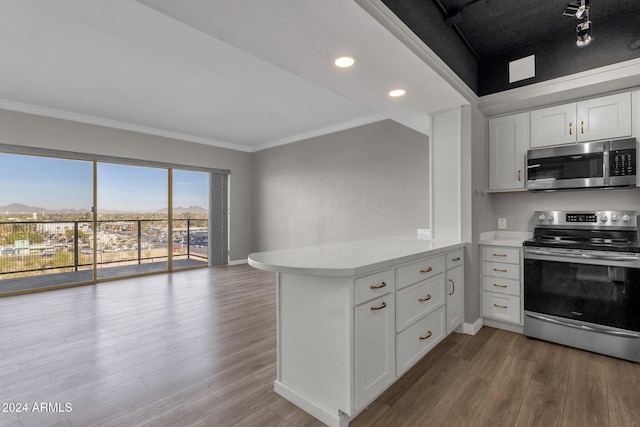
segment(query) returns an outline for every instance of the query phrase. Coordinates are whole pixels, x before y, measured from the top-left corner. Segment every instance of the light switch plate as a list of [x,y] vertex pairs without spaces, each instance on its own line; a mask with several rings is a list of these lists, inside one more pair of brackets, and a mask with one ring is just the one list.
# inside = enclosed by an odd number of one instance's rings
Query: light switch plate
[[498,229],[506,229],[507,227],[506,218],[498,218]]

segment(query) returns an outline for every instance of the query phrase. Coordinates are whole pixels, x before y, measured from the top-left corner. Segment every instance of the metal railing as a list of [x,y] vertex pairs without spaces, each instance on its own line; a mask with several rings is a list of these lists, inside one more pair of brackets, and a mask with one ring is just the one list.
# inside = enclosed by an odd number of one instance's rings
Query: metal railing
[[173,219],[172,237],[168,235],[168,220],[156,219],[97,220],[96,240],[94,243],[93,221],[22,221],[0,222],[0,277],[8,275],[17,276],[35,272],[42,272],[50,270],[63,271],[74,271],[92,269],[95,255],[97,267],[102,268],[116,265],[137,264],[166,261],[169,256],[168,251],[170,246],[173,259],[196,259],[204,262],[208,261],[208,221],[204,219]]

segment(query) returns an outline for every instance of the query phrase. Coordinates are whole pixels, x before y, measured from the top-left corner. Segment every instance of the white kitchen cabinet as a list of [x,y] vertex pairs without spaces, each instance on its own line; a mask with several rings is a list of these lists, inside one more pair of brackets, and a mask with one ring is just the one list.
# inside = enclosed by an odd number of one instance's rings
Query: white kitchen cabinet
[[625,137],[632,135],[632,118],[631,97],[631,93],[622,93],[596,99],[583,101],[577,103],[577,111],[578,127],[577,138],[578,142]]
[[355,307],[355,406],[358,410],[373,399],[389,386],[396,379],[395,346],[395,295],[392,291],[387,294]]
[[525,188],[526,176],[525,164],[527,151],[529,147],[530,131],[530,116],[528,112],[489,119],[489,191],[521,190]]
[[396,329],[398,333],[416,321],[445,304],[445,293],[444,274],[439,274],[438,276],[422,281],[398,291],[396,296],[397,306]]
[[539,109],[531,112],[531,148],[535,148],[579,142],[626,137],[632,135],[632,122],[631,93],[626,92],[568,104]]
[[464,275],[464,271],[462,266],[447,271],[446,276],[446,333],[449,334],[455,330],[463,322],[464,302],[463,293]]
[[464,294],[463,283],[462,244],[395,238],[372,241],[337,244],[332,247],[305,248],[292,255],[292,250],[275,251],[250,255],[249,261],[254,267],[277,272],[277,367],[274,391],[328,425],[343,427],[445,337],[447,333],[447,292],[453,290],[445,285],[446,276],[456,281],[455,293]]
[[522,248],[491,246],[481,246],[481,271],[482,295],[481,314],[483,318],[519,325],[523,324],[522,283],[523,279],[522,260]]
[[429,315],[422,318],[411,326],[397,334],[396,346],[397,356],[397,375],[400,376],[416,363],[445,337],[445,307],[441,306],[436,311]]
[[576,142],[576,132],[575,128],[576,118],[576,103],[550,107],[531,111],[531,137],[530,144],[531,148],[538,148],[547,146],[564,144]]

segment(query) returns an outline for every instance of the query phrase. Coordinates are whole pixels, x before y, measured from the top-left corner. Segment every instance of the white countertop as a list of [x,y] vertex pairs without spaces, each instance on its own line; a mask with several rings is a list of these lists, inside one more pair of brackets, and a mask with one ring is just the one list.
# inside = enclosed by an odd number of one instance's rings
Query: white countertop
[[522,247],[523,242],[532,238],[533,234],[532,232],[498,230],[498,231],[481,232],[480,235],[479,245],[490,245],[505,246]]
[[249,255],[248,260],[251,266],[263,270],[284,273],[340,277],[357,276],[403,263],[447,252],[451,250],[463,247],[464,243],[453,241],[429,240],[420,240],[412,236],[375,239],[309,247],[256,253]]

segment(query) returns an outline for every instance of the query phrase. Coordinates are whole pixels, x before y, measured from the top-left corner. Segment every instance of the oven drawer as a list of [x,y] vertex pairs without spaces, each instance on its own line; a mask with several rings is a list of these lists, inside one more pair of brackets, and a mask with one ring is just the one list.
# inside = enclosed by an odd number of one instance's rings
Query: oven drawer
[[397,268],[396,273],[396,289],[400,289],[409,285],[434,276],[445,271],[445,259],[444,255],[433,257],[422,260]]
[[519,280],[491,277],[485,276],[482,278],[483,284],[483,290],[486,291],[512,295],[516,296],[520,296],[521,291],[520,284],[521,283]]
[[512,264],[489,262],[482,262],[482,275],[496,277],[501,278],[516,279],[516,280],[520,279],[520,268],[519,264]]
[[520,323],[520,298],[516,296],[507,295],[484,291],[482,297],[482,303],[483,317],[504,321],[516,323]]
[[394,280],[394,271],[392,269],[362,277],[354,279],[354,289],[355,295],[354,299],[355,306],[369,300],[388,293],[395,291]]
[[444,280],[444,274],[439,276],[420,282],[397,292],[396,299],[396,329],[399,332],[428,313],[434,310],[440,306],[444,305],[444,291],[445,287]]
[[482,257],[483,261],[498,262],[503,263],[520,264],[520,249],[507,248],[499,247],[482,247]]

